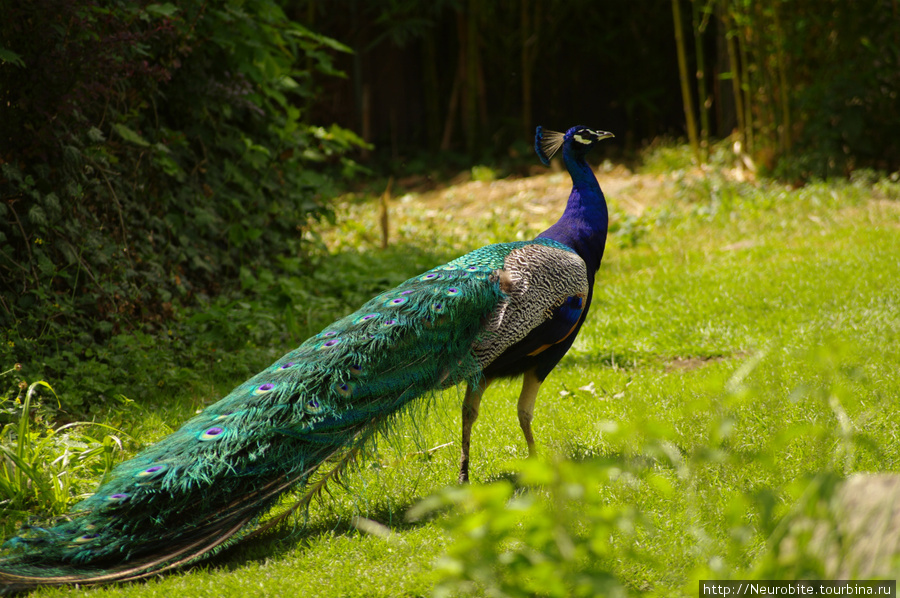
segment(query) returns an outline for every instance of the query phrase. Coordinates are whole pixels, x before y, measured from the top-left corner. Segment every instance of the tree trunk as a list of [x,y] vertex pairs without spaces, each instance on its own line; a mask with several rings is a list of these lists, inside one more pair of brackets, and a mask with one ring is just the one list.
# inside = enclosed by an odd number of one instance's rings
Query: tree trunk
[[430,149],[435,150],[439,148],[441,141],[440,103],[440,88],[437,64],[435,42],[433,36],[425,36],[422,40],[423,51],[422,56],[422,63],[424,78],[423,92],[424,96],[427,142]]
[[540,0],[535,1],[532,5],[532,0],[521,0],[520,9],[521,68],[521,88],[522,122],[523,134],[529,135],[534,131],[532,97],[534,66],[537,55],[539,30],[540,26],[541,5]]
[[465,22],[466,71],[463,102],[464,126],[466,146],[467,151],[471,156],[475,154],[478,148],[478,123],[479,99],[478,87],[479,75],[478,52],[478,22],[479,0],[468,0],[468,12],[464,14]]
[[459,61],[451,90],[440,148],[443,152],[451,148],[454,126],[458,110],[460,96],[462,93],[462,87],[464,75],[464,56],[460,53]]

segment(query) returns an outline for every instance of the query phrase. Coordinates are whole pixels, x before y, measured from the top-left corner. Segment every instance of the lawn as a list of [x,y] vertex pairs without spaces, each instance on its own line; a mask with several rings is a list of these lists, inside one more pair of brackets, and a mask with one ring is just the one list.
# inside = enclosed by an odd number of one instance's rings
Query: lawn
[[[763,575],[794,576],[810,563],[772,558],[785,521],[827,495],[827,481],[859,471],[900,471],[897,429],[900,388],[900,185],[872,176],[794,189],[771,181],[742,181],[730,170],[631,173],[604,164],[598,172],[612,209],[611,235],[597,281],[591,314],[574,347],[541,387],[534,424],[541,457],[530,461],[516,418],[517,381],[495,383],[486,394],[473,436],[471,486],[457,488],[461,391],[454,389],[422,402],[373,445],[345,477],[291,525],[227,550],[189,569],[145,582],[110,588],[41,590],[38,596],[258,596],[595,595],[601,592],[660,595],[696,595],[696,579]],[[525,179],[469,182],[436,191],[410,193],[391,200],[392,248],[377,250],[377,205],[371,197],[347,196],[341,204],[336,225],[321,233],[336,271],[365,267],[374,281],[396,282],[482,244],[530,237],[557,218],[565,203],[567,176],[553,173]],[[228,388],[222,384],[201,398],[160,398],[163,409],[117,417],[113,423],[138,437],[157,438]]]

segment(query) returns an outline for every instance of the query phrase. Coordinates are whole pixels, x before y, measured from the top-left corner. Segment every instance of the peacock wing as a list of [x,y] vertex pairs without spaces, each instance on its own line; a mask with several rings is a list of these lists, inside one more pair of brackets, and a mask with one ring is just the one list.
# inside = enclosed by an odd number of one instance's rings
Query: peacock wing
[[506,295],[494,312],[485,332],[485,339],[475,347],[475,352],[482,367],[486,367],[498,359],[513,361],[538,353],[568,338],[575,330],[584,310],[589,291],[586,264],[576,253],[566,246],[551,240],[538,239],[514,248],[507,255],[500,273],[501,287]]

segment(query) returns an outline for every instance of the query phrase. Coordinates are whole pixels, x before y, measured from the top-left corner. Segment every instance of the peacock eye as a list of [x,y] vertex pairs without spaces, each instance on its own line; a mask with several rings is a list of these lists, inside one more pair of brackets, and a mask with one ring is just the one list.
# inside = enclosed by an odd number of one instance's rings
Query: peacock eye
[[74,540],[74,543],[78,543],[78,544],[90,542],[94,540],[100,536],[96,532],[91,534],[86,534],[79,537]]
[[156,476],[160,474],[166,470],[166,466],[162,464],[157,464],[159,465],[154,465],[138,472],[134,475],[137,477],[146,478],[151,478]]
[[354,324],[360,324],[371,320],[377,318],[379,314],[375,313],[368,313],[354,320]]
[[216,426],[207,429],[198,437],[202,441],[208,441],[217,439],[224,432],[224,428]]
[[268,393],[276,387],[273,383],[265,383],[254,389],[253,394],[258,396],[264,394]]
[[332,338],[324,342],[319,345],[319,350],[329,349],[338,345],[342,342],[340,338]]
[[336,383],[334,386],[335,391],[340,395],[344,397],[350,397],[353,393],[354,387],[354,383]]

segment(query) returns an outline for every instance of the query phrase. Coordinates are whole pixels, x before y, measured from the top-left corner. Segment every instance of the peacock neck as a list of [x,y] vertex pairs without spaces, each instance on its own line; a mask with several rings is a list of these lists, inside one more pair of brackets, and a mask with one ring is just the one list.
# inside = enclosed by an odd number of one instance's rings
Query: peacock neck
[[600,266],[605,246],[608,224],[608,211],[606,201],[595,176],[583,156],[573,156],[569,151],[564,151],[563,156],[567,169],[572,178],[573,186],[565,211],[556,223],[539,235],[539,238],[549,238],[562,243],[576,251],[586,261],[590,278]]

